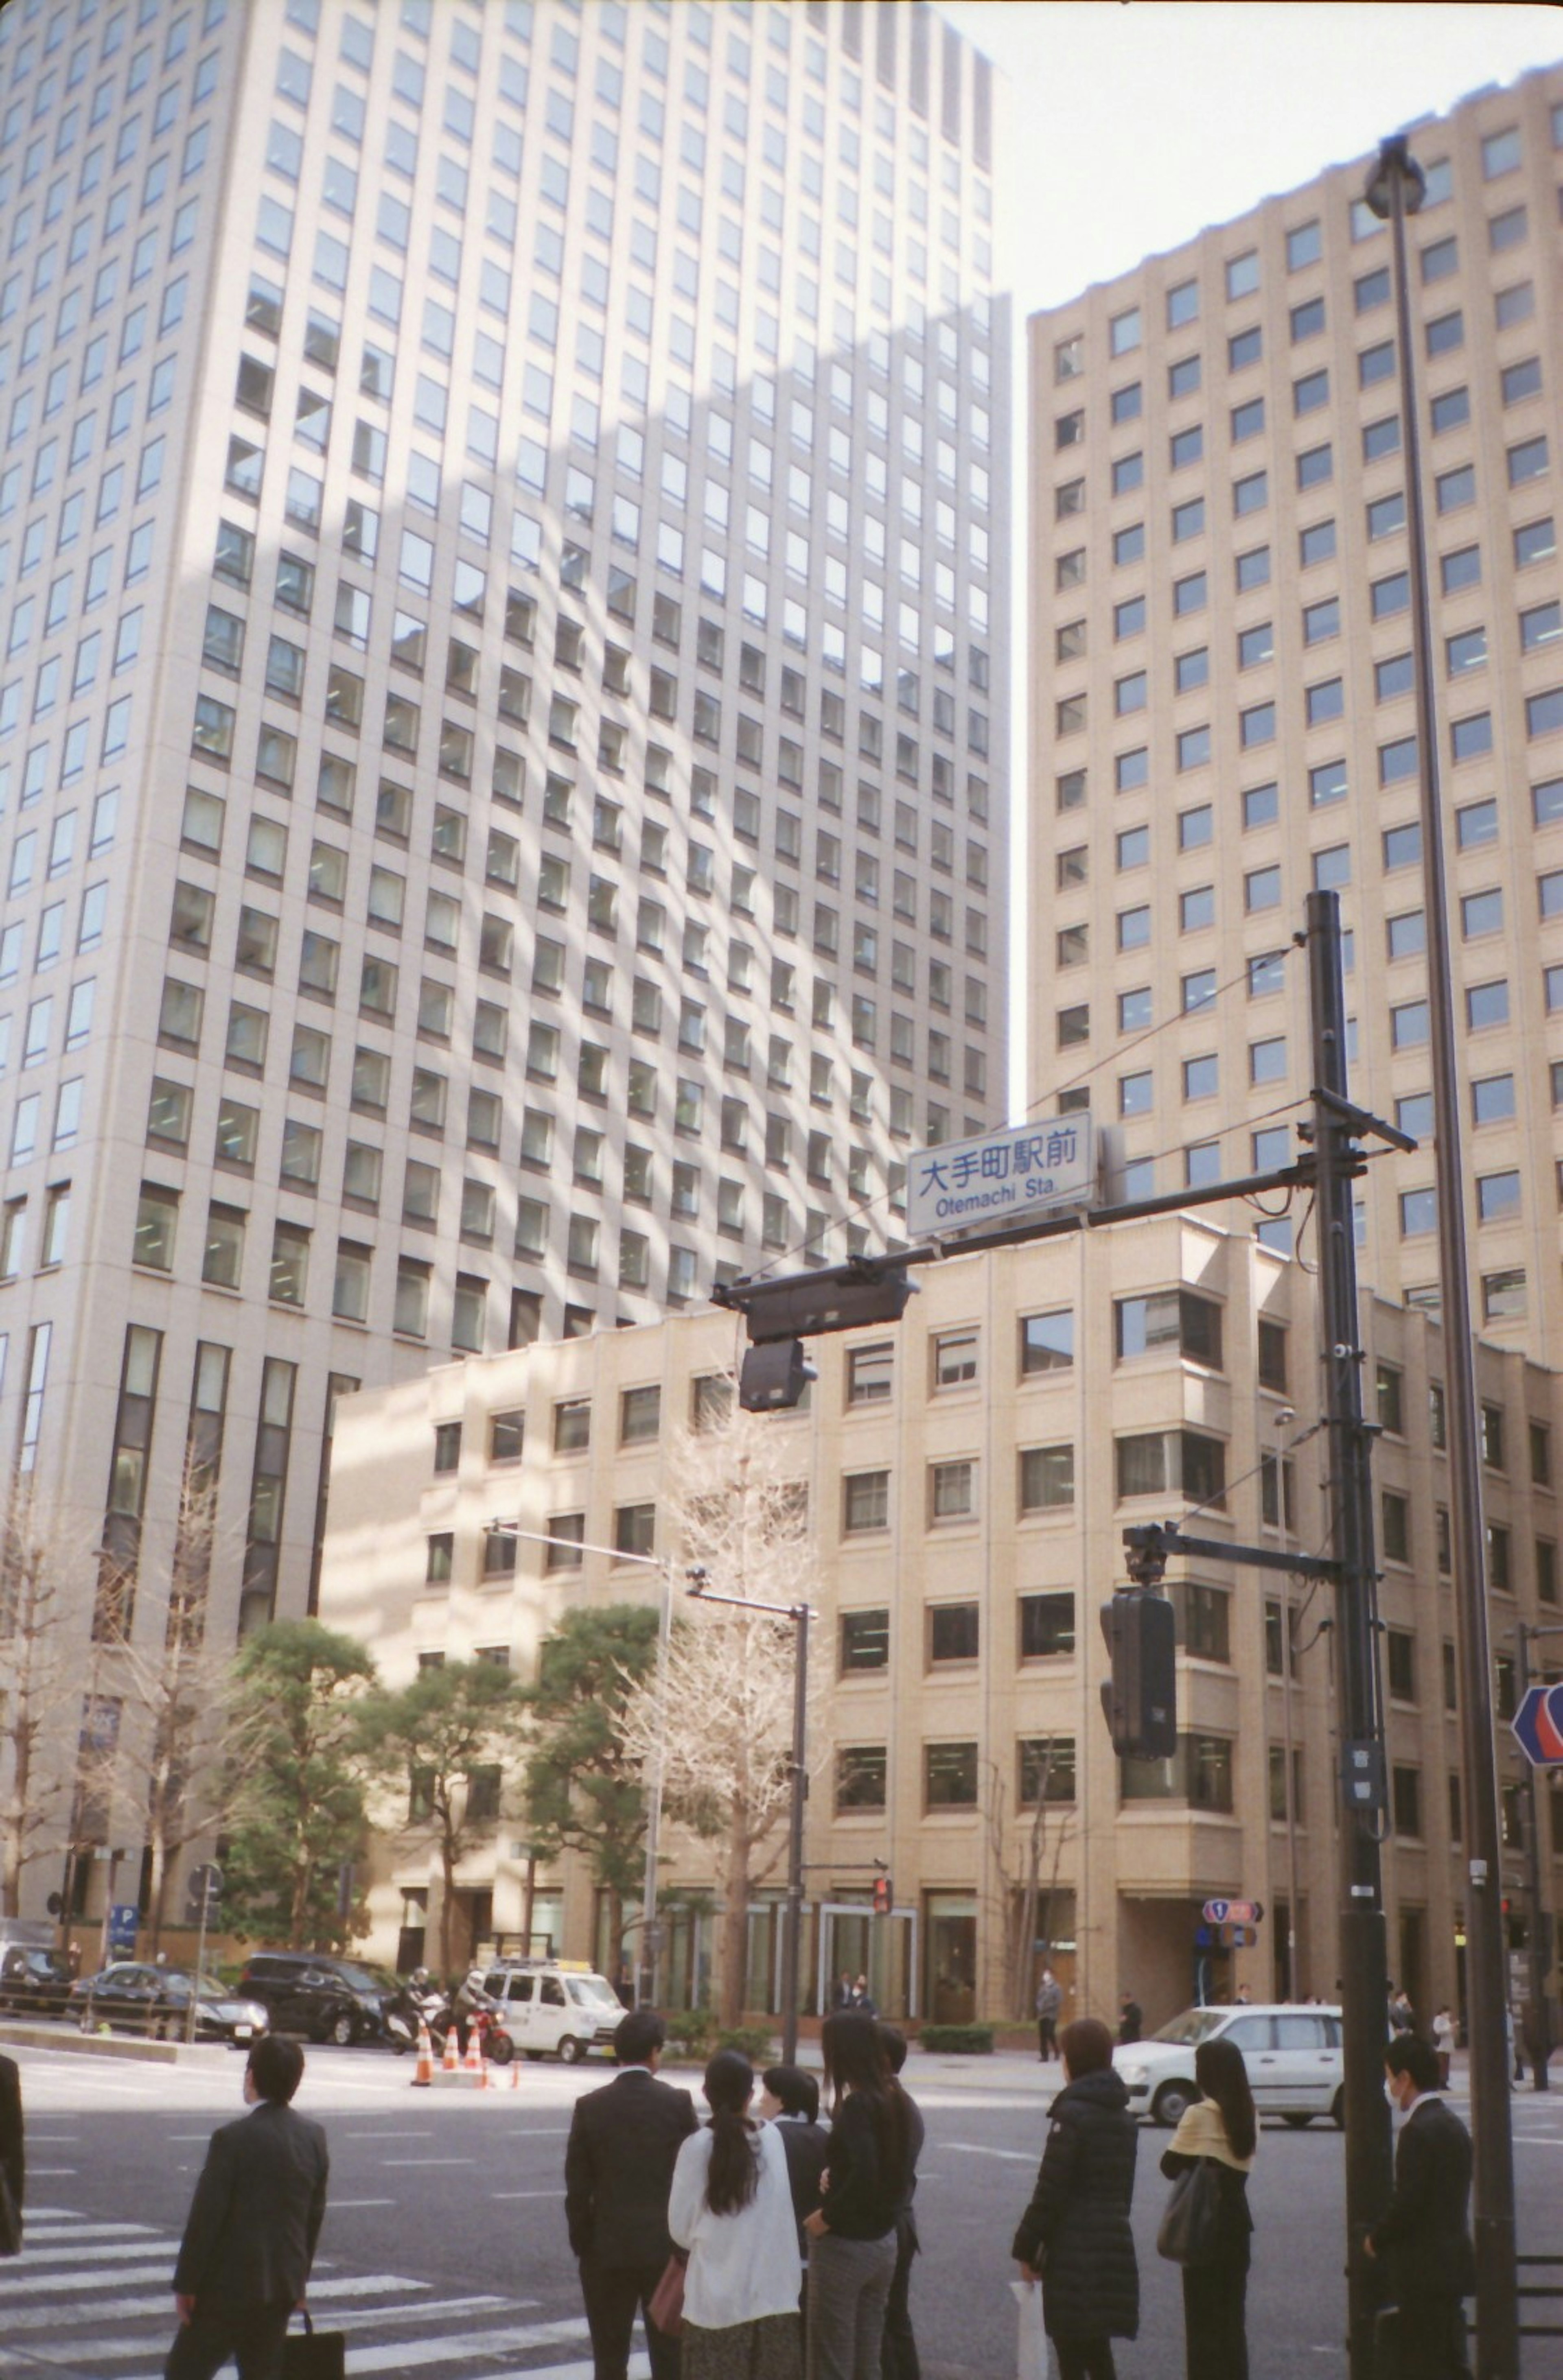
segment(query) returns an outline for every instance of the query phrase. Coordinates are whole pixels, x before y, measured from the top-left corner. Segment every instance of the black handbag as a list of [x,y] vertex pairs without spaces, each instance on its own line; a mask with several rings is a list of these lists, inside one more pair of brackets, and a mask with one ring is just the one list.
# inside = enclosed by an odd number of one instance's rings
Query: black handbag
[[1220,2253],[1224,2228],[1221,2186],[1216,2165],[1203,2157],[1178,2175],[1168,2197],[1157,2235],[1157,2251],[1163,2257],[1187,2266],[1199,2266],[1215,2261]]
[[11,2257],[20,2253],[23,2243],[23,2229],[21,2215],[4,2170],[0,2168],[0,2257]]
[[308,2310],[303,2308],[304,2334],[287,2337],[283,2342],[281,2380],[345,2380],[346,2335],[341,2332],[316,2332]]

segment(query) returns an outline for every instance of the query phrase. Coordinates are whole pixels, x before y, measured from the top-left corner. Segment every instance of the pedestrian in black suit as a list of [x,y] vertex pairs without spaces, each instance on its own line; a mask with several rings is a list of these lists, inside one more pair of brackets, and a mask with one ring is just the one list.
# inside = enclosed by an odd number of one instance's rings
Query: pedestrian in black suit
[[195,2191],[172,2283],[180,2326],[165,2364],[165,2380],[210,2380],[231,2357],[242,2380],[277,2380],[288,2316],[302,2302],[325,2208],[329,2159],[324,2129],[294,2112],[290,2104],[304,2070],[303,2052],[294,2041],[267,2035],[251,2047],[243,2089],[252,2112],[214,2133]]
[[1386,2259],[1398,2315],[1399,2380],[1469,2380],[1462,2299],[1475,2289],[1474,2255],[1467,2217],[1472,2167],[1471,2143],[1467,2131],[1438,2094],[1438,2059],[1431,2045],[1412,2034],[1401,2034],[1385,2053],[1389,2094],[1406,2118],[1397,2143],[1395,2191],[1388,2208],[1365,2238],[1367,2254]]
[[674,2167],[681,2143],[698,2125],[691,2095],[655,2079],[666,2029],[655,2011],[639,2010],[626,2014],[615,2032],[615,2053],[621,2070],[611,2082],[578,2099],[566,2153],[566,2211],[570,2247],[580,2263],[582,2292],[592,2346],[594,2380],[625,2380],[636,2310],[643,2318],[653,2380],[678,2380],[680,2350],[652,2323],[647,2306],[673,2251],[666,2214]]
[[4,2173],[19,2222],[23,2204],[25,2176],[24,2129],[18,2069],[13,2059],[0,2055],[0,2172]]

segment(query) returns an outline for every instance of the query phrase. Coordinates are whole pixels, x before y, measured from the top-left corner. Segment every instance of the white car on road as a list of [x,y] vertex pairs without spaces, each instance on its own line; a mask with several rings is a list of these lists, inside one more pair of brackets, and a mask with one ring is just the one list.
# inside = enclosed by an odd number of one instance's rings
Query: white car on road
[[1339,2126],[1343,2118],[1343,2075],[1340,2010],[1336,2007],[1277,2004],[1198,2007],[1190,2010],[1144,2040],[1115,2048],[1114,2066],[1129,2091],[1130,2110],[1166,2125],[1176,2125],[1187,2106],[1200,2095],[1194,2078],[1195,2051],[1203,2041],[1222,2037],[1241,2050],[1257,2113],[1278,2115],[1298,2128],[1316,2115],[1328,2116]]

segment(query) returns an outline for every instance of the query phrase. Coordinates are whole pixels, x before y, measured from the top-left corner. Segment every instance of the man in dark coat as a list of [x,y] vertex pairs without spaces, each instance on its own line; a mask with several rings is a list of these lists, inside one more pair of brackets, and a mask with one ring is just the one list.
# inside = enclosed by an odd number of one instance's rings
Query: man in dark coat
[[1131,1994],[1126,1993],[1121,1997],[1118,2038],[1121,2045],[1137,2044],[1142,2038],[1143,2017],[1142,2009]]
[[1413,2034],[1400,2034],[1385,2053],[1389,2095],[1406,2119],[1397,2142],[1395,2190],[1389,2206],[1366,2236],[1366,2252],[1386,2260],[1398,2320],[1400,2380],[1469,2380],[1462,2301],[1475,2287],[1474,2253],[1467,2219],[1472,2165],[1471,2143],[1465,2128],[1439,2095],[1437,2056],[1430,2045]]
[[165,2364],[165,2380],[211,2380],[231,2356],[242,2380],[277,2380],[288,2316],[303,2299],[325,2208],[329,2159],[322,2126],[295,2113],[290,2105],[304,2070],[303,2052],[294,2041],[265,2035],[251,2047],[243,2089],[252,2112],[214,2134],[189,2211],[173,2282],[180,2326]]
[[620,2071],[611,2082],[579,2098],[575,2107],[566,2154],[566,2211],[570,2246],[580,2264],[582,2292],[592,2346],[594,2380],[626,2380],[635,2313],[642,2313],[653,2380],[678,2380],[679,2352],[677,2339],[665,2336],[650,2320],[649,2303],[673,2250],[666,2219],[672,2173],[680,2144],[698,2126],[691,2096],[655,2079],[666,2029],[654,2010],[626,2013],[615,2032],[615,2051]]
[[[25,2180],[24,2127],[18,2068],[13,2059],[0,2055],[0,2168],[9,2190],[18,2226],[18,2249]],[[0,2240],[0,2253],[13,2252]]]
[[1112,2066],[1112,2037],[1102,2021],[1086,2017],[1066,2026],[1059,2041],[1068,2082],[1050,2109],[1050,2127],[1035,2190],[1015,2236],[1012,2251],[1026,2282],[1043,2281],[1044,2325],[1057,2353],[1061,2380],[1115,2380],[1111,2338],[1136,2337],[1139,2322],[1138,2270],[1130,2216],[1138,2143],[1137,2123],[1128,2110],[1128,2091]]

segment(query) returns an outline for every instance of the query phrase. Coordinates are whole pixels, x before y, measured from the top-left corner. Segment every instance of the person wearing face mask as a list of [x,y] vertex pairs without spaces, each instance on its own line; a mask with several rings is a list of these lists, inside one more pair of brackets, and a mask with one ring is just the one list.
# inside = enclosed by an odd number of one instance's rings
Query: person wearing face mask
[[1405,2119],[1397,2142],[1394,2192],[1388,2207],[1365,2237],[1366,2253],[1386,2262],[1398,2316],[1400,2380],[1469,2380],[1463,2300],[1475,2287],[1474,2252],[1467,2220],[1473,2157],[1467,2129],[1439,2095],[1437,2056],[1431,2045],[1410,2033],[1393,2039],[1385,2055],[1389,2096]]
[[296,2114],[290,2104],[304,2072],[304,2054],[294,2041],[266,2034],[250,2051],[243,2085],[250,2113],[214,2132],[195,2192],[177,2262],[173,2284],[179,2327],[165,2365],[165,2380],[210,2380],[232,2357],[241,2380],[276,2380],[289,2315],[303,2301],[325,2207],[329,2162],[325,2132],[318,2123]]

